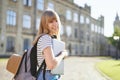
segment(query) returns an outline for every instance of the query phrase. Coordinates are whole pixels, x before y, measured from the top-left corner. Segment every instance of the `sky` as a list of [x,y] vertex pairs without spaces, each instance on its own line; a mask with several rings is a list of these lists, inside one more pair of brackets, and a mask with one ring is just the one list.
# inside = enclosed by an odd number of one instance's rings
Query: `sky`
[[104,17],[104,35],[108,37],[112,36],[114,28],[113,30],[113,23],[115,19],[116,15],[117,12],[119,17],[120,17],[120,0],[75,0],[73,1],[79,5],[79,6],[84,7],[84,4],[88,4],[86,5],[91,6],[91,16],[96,19],[99,19],[97,18],[101,16],[99,15],[103,15]]

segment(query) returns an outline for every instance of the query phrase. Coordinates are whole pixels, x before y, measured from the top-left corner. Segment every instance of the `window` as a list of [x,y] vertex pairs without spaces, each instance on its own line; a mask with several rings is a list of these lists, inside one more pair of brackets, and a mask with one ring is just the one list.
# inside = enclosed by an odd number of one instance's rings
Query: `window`
[[36,28],[38,31],[40,24],[40,18],[37,18],[36,23]]
[[32,0],[24,0],[24,5],[28,6],[32,6]]
[[11,0],[15,2],[18,0]]
[[102,27],[100,27],[100,34],[102,34]]
[[89,46],[87,46],[87,51],[88,55],[89,53],[90,49],[89,51]]
[[89,18],[86,18],[86,23],[89,24],[90,22]]
[[66,28],[66,32],[68,37],[71,35],[72,31],[70,26],[67,26]]
[[44,10],[44,0],[37,0],[37,9],[40,10]]
[[74,22],[78,22],[78,14],[76,13],[74,13]]
[[81,15],[80,18],[80,23],[83,24],[84,22],[84,16]]
[[14,37],[7,37],[7,38],[6,51],[9,52],[14,52],[15,50],[15,45],[14,47],[15,43]]
[[68,10],[66,12],[66,18],[67,20],[71,20],[72,19],[71,12],[72,11]]
[[26,28],[30,28],[31,26],[31,17],[28,15],[24,15],[23,18],[23,27]]
[[78,32],[76,28],[74,30],[74,35],[76,39],[78,36],[77,32],[78,34]]
[[90,41],[90,36],[91,35],[87,34],[87,40]]
[[8,25],[12,25],[15,26],[16,24],[16,12],[15,12],[11,10],[7,10],[7,18],[6,22]]
[[78,47],[79,46],[75,45],[75,53],[77,56],[78,52]]
[[84,46],[82,45],[80,45],[80,50],[81,54],[84,54]]
[[31,6],[32,4],[32,0],[23,0],[23,4],[26,6]]
[[98,32],[98,28],[97,30],[98,26],[96,24],[95,27],[95,32]]
[[103,35],[104,33],[104,28],[101,28],[101,31]]
[[24,44],[23,50],[31,48],[30,47],[30,40],[28,39],[24,39],[24,43],[23,46]]
[[98,25],[98,33],[102,32],[100,31],[100,27]]
[[95,31],[94,26],[94,24],[91,24],[91,31]]
[[84,33],[81,29],[80,34],[80,41],[82,42],[84,38]]
[[54,4],[50,2],[48,4],[48,8],[53,9],[54,9]]

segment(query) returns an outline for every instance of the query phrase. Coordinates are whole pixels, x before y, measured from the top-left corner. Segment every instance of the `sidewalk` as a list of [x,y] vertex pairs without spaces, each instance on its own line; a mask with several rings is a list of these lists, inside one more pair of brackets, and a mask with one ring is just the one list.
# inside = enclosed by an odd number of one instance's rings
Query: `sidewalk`
[[[65,73],[61,78],[61,80],[110,80],[108,79],[107,79],[98,72],[95,67],[95,63],[101,61],[106,60],[102,58],[88,57],[68,57],[70,58],[65,59]],[[1,80],[11,80],[13,76],[12,74],[7,71],[6,71],[5,67],[6,67],[7,60],[2,60],[4,61],[0,61],[0,76]]]
[[0,59],[0,79],[3,80],[12,80],[13,74],[12,74],[6,70],[6,68],[7,58],[6,60],[2,60],[2,62]]

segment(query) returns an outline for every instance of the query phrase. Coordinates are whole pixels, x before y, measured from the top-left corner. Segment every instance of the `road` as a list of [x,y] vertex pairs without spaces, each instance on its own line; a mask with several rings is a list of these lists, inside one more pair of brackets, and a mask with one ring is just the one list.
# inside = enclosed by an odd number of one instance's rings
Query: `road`
[[[105,60],[107,60],[107,58],[93,57],[70,57],[66,59],[65,60],[65,65],[64,74],[65,75],[61,76],[61,80],[111,80],[107,78],[100,74],[98,70],[96,69],[95,64],[95,63]],[[6,67],[7,60],[2,60],[4,61],[0,61],[0,79],[3,80],[11,80],[13,76],[11,73],[10,73],[5,69]]]
[[93,57],[71,57],[73,58],[69,58],[65,60],[65,75],[62,76],[61,80],[111,80],[107,78],[109,77],[106,78],[105,76],[101,75],[101,73],[96,69],[95,64],[95,63],[105,60],[109,59],[107,58]]

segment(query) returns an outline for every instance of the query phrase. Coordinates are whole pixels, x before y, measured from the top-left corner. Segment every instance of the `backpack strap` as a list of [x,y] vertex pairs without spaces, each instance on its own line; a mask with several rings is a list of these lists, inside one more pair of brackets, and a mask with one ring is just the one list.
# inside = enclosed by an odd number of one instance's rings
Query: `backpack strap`
[[[27,72],[27,53],[25,56],[25,72]],[[27,51],[28,51],[28,50],[27,49]]]
[[37,46],[33,46],[30,53],[30,67],[31,65],[30,70],[32,75],[35,76],[37,69]]
[[43,66],[44,66],[43,74],[44,72],[43,76],[43,80],[45,80],[45,74],[46,66],[45,68],[46,64],[44,59],[38,70],[36,74],[36,80],[37,80],[38,76],[39,76],[40,72],[41,71]]
[[30,70],[32,75],[36,77],[37,69],[38,62],[37,61],[37,45],[39,38],[43,36],[44,35],[46,34],[41,34],[38,39],[34,46],[32,47],[30,55],[30,62],[31,66]]
[[45,80],[46,68],[46,63],[44,64],[43,75],[43,80]]

